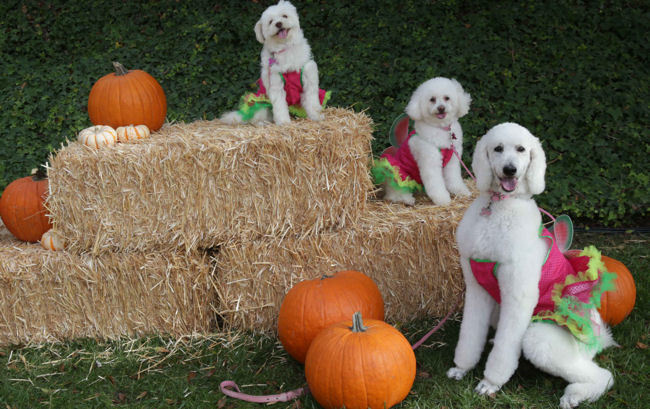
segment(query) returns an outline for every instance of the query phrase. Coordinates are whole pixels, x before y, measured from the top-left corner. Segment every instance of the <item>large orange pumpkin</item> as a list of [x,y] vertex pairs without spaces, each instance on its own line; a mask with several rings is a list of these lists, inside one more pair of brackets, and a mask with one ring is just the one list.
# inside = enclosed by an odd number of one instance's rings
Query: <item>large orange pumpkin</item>
[[366,317],[380,320],[384,320],[384,306],[381,294],[375,282],[364,274],[357,271],[343,271],[330,276],[325,276],[316,279],[303,281],[295,285],[286,295],[279,312],[278,325],[279,338],[286,351],[299,362],[304,362],[310,344],[314,337],[324,328],[332,324],[350,318],[355,311],[359,311]]
[[48,192],[49,184],[44,170],[39,170],[36,174],[15,180],[6,187],[0,199],[0,215],[7,229],[17,238],[24,241],[33,242],[39,242],[42,235],[52,227],[44,205]]
[[358,311],[354,316],[352,322],[346,321],[331,325],[319,333],[313,341],[307,354],[305,365],[305,373],[310,391],[319,404],[327,409],[345,408],[350,409],[380,409],[389,408],[403,400],[408,394],[413,384],[416,373],[416,359],[410,344],[400,332],[385,322],[377,320],[366,320],[365,326]]
[[605,256],[601,256],[606,268],[610,272],[615,273],[617,277],[614,281],[616,290],[604,292],[601,298],[601,305],[599,312],[604,321],[613,326],[617,325],[625,319],[630,313],[635,305],[636,295],[636,288],[634,280],[630,272],[623,263],[615,259]]
[[115,73],[106,74],[96,82],[91,89],[88,100],[88,112],[91,122],[96,125],[107,125],[113,128],[131,125],[146,125],[152,132],[160,129],[165,119],[167,109],[166,96],[160,84],[149,74],[141,70],[126,70],[119,62],[113,62]]

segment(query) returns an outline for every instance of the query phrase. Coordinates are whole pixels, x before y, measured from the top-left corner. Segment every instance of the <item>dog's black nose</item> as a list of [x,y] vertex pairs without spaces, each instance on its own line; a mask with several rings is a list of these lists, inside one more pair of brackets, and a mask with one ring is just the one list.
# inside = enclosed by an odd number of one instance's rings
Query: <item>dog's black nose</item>
[[437,110],[440,113],[444,113],[445,111],[445,107],[443,106],[439,106],[438,105]]
[[277,28],[282,28],[283,25],[282,22],[278,22],[275,24]]
[[517,169],[515,166],[511,165],[506,165],[505,167],[504,165],[503,171],[504,175],[508,176],[510,177],[515,175],[517,171]]

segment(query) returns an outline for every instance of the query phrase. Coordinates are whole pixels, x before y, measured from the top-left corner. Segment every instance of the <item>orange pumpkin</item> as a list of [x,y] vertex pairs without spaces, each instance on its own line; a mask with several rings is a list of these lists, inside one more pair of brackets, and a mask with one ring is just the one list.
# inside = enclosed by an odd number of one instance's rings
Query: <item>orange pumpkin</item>
[[330,276],[325,276],[316,279],[303,281],[297,284],[287,293],[279,311],[278,326],[279,339],[288,353],[299,362],[304,363],[310,343],[322,329],[332,324],[349,318],[355,311],[359,311],[366,317],[380,320],[384,320],[384,306],[381,294],[375,282],[364,274],[357,271],[343,271]]
[[327,409],[338,409],[344,407],[348,409],[379,409],[389,408],[403,400],[408,394],[414,382],[416,371],[416,359],[410,344],[400,332],[385,322],[377,320],[366,320],[365,326],[358,311],[353,317],[353,321],[346,321],[331,325],[319,333],[313,341],[306,356],[305,373],[310,391],[319,404]]
[[160,84],[149,74],[141,70],[126,70],[119,62],[112,62],[116,72],[105,75],[96,82],[91,89],[88,100],[88,112],[91,122],[96,125],[108,125],[114,128],[135,124],[145,124],[152,132],[160,129],[165,119],[167,109],[166,96]]
[[36,174],[15,180],[6,187],[0,199],[0,215],[7,229],[18,239],[30,242],[38,242],[44,233],[52,227],[44,203],[47,197],[49,187],[46,174],[41,168]]
[[625,319],[630,313],[635,305],[636,295],[636,288],[634,280],[630,272],[623,263],[615,259],[605,256],[601,256],[606,268],[610,272],[615,273],[617,277],[614,281],[616,288],[614,291],[605,291],[601,297],[601,305],[599,312],[604,321],[613,326],[617,325]]

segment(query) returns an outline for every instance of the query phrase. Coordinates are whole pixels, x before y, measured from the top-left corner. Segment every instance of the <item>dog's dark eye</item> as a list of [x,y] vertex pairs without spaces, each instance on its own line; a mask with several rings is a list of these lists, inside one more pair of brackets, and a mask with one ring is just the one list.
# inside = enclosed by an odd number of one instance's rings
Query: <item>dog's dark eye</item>
[[433,103],[437,102],[436,101],[436,98],[435,97],[431,97],[430,101]]
[[525,150],[525,147],[521,146],[519,146],[516,148],[517,152],[525,152],[526,148]]
[[269,23],[269,25],[272,25],[273,21],[274,20],[270,20]]
[[281,17],[285,18],[288,18],[286,14]]
[[494,151],[499,153],[503,152],[504,149],[503,146],[499,146],[501,145],[494,147]]
[[449,101],[451,99],[447,96],[445,96],[444,99],[445,101]]

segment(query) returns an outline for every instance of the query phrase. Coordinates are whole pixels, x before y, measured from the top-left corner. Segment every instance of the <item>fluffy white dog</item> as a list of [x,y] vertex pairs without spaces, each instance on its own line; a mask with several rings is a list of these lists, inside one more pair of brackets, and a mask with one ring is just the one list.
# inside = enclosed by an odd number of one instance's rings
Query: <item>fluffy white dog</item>
[[280,0],[278,4],[268,7],[254,27],[257,40],[263,44],[261,55],[261,84],[259,93],[243,96],[248,99],[242,103],[242,109],[226,113],[221,117],[222,121],[232,124],[246,122],[260,124],[271,121],[278,125],[290,123],[290,107],[295,107],[300,110],[304,109],[304,114],[311,120],[322,120],[321,105],[324,91],[319,90],[319,80],[317,64],[313,59],[310,47],[302,32],[296,8],[288,1]]
[[[431,200],[438,205],[448,205],[451,201],[450,193],[459,196],[468,196],[470,193],[462,178],[459,159],[453,154],[453,150],[462,156],[462,142],[463,134],[459,119],[468,113],[471,100],[470,96],[455,79],[436,77],[421,84],[414,92],[405,110],[406,114],[414,121],[414,133],[400,147],[395,155],[384,155],[383,165],[387,173],[393,175],[383,181],[386,200],[413,205],[415,201],[412,192],[424,189]],[[403,181],[413,184],[410,180],[417,182],[417,187],[405,187]],[[416,161],[413,166],[407,162]]]
[[[539,288],[542,266],[549,250],[547,242],[540,237],[541,214],[532,196],[544,192],[545,154],[538,139],[522,126],[512,123],[504,123],[494,127],[477,143],[472,162],[480,195],[467,210],[457,229],[457,241],[466,288],[463,318],[454,360],[455,366],[446,373],[452,379],[460,379],[477,364],[484,348],[490,323],[496,327],[494,344],[487,360],[483,379],[475,389],[480,394],[491,394],[497,391],[510,379],[517,367],[521,351],[536,367],[570,382],[559,403],[562,408],[576,407],[581,401],[594,401],[613,385],[612,374],[594,363],[593,358],[597,351],[589,348],[567,329],[553,323],[531,322],[534,310],[541,297]],[[475,260],[490,260],[497,262],[493,276],[498,282],[497,295],[500,299],[499,306],[473,270]],[[596,334],[601,349],[615,344],[608,329],[603,323],[598,313],[591,309],[591,320],[602,330]]]

